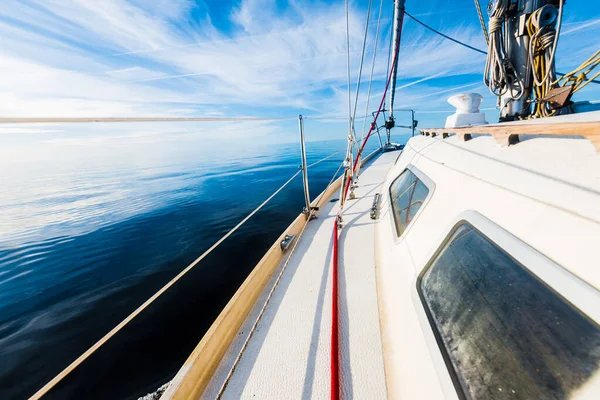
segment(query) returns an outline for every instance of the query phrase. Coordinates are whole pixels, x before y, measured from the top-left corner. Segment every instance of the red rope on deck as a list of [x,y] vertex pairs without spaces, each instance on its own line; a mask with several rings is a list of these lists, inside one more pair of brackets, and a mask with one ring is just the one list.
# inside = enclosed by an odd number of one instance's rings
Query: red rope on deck
[[[334,222],[333,240],[332,281],[332,323],[331,352],[330,377],[331,385],[330,400],[338,400],[340,396],[339,377],[339,361],[340,357],[339,350],[339,329],[338,306],[338,217]],[[382,97],[378,110],[371,125],[368,133],[364,140],[352,166],[352,174],[349,174],[346,180],[341,204],[344,204],[351,182],[351,177],[353,176],[368,139],[372,136],[376,129],[376,122],[385,102],[386,95],[389,87],[399,51],[394,56],[390,71]],[[400,19],[400,30],[397,41],[397,48],[399,48],[404,14],[404,9],[402,9]],[[341,208],[338,215],[341,214]]]
[[338,311],[338,228],[337,217],[334,224],[333,237],[333,265],[332,269],[333,274],[332,283],[332,325],[331,348],[331,393],[330,398],[333,400],[339,399],[339,340]]

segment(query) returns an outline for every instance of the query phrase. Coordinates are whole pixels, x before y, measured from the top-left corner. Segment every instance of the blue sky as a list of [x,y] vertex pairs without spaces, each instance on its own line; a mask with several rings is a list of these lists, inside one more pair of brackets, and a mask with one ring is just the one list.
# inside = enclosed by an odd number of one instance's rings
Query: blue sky
[[[284,116],[301,114],[345,118],[347,111],[344,2],[242,0],[238,1],[146,0],[4,0],[0,7],[0,116]],[[496,120],[495,99],[482,83],[484,56],[445,40],[406,19],[402,40],[397,91],[398,107],[415,108],[421,126],[441,125],[452,108],[445,101],[451,94],[473,90],[484,95],[483,107],[491,121]],[[203,142],[252,139],[268,142],[294,141],[298,137],[294,121],[215,124],[155,124],[95,126],[37,125],[0,128],[6,141],[12,145],[23,143],[23,136],[47,141],[50,134],[66,143],[81,145],[109,136],[124,139],[162,141],[162,134],[202,137]],[[566,4],[557,60],[557,70],[567,72],[590,56],[597,48],[600,35],[600,8],[588,0],[569,0]],[[472,0],[440,1],[406,0],[407,10],[433,27],[476,47],[486,49]],[[381,36],[371,103],[374,110],[383,89],[392,12],[392,0],[384,0]],[[368,0],[350,2],[351,77],[356,81]],[[324,121],[308,120],[307,125],[309,140],[343,138],[346,131],[343,120]],[[364,79],[368,80],[379,1],[373,0],[373,4]],[[579,93],[577,99],[600,100],[600,85],[591,84]],[[366,89],[366,84],[359,102],[359,115],[364,112]]]

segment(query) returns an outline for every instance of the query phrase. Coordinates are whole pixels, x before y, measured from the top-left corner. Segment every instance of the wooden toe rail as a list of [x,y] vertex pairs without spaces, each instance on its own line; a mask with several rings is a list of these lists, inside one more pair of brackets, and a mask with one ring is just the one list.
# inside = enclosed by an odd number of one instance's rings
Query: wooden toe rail
[[600,121],[586,122],[570,122],[536,123],[507,123],[466,127],[450,128],[427,128],[420,131],[422,135],[435,137],[446,138],[451,134],[455,134],[464,141],[470,140],[473,134],[491,134],[500,145],[511,145],[519,142],[519,135],[544,135],[567,136],[581,136],[589,140],[595,147],[598,152],[600,152]]

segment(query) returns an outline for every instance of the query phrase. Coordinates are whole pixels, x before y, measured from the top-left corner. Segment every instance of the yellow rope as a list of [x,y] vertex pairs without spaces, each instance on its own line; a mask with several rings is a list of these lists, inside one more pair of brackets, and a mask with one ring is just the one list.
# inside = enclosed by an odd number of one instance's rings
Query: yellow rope
[[[529,55],[532,71],[534,98],[535,99],[533,116],[539,118],[548,117],[554,115],[556,111],[549,108],[548,102],[542,101],[548,94],[551,89],[556,86],[555,79],[556,74],[554,68],[554,56],[557,44],[557,30],[553,25],[546,25],[541,22],[543,13],[547,8],[552,6],[545,6],[535,10],[527,20],[527,30],[530,37]],[[562,2],[561,0],[559,15],[559,21],[562,16]]]
[[553,82],[553,83],[564,87],[570,84],[574,85],[573,93],[574,93],[580,90],[596,78],[600,76],[600,71],[589,77],[590,73],[600,64],[600,49],[578,67],[572,71]]
[[[597,51],[577,68],[556,80],[554,68],[554,57],[558,27],[554,29],[553,25],[542,25],[541,20],[544,8],[553,6],[544,6],[533,12],[527,21],[527,30],[530,37],[529,57],[532,71],[534,98],[535,99],[533,117],[541,118],[556,115],[556,110],[550,109],[548,102],[543,100],[553,88],[573,85],[572,93],[579,91],[600,75],[600,71],[592,75],[592,71],[600,64],[600,50]],[[562,16],[563,1],[561,0],[558,18],[558,25]]]

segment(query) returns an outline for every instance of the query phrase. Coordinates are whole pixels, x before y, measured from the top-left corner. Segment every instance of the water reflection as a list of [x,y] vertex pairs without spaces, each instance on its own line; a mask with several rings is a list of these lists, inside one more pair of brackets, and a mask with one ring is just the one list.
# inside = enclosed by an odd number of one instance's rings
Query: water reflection
[[[36,162],[12,160],[2,164],[0,205],[0,398],[21,398],[33,393],[214,242],[291,176],[299,165],[299,146],[295,144],[244,146],[243,151],[233,148],[189,147],[169,142],[158,147],[154,144],[132,148],[109,145],[91,152],[88,145],[77,148],[54,146],[52,154],[40,154]],[[182,282],[89,361],[49,397],[117,398],[137,396],[154,389],[173,375],[228,299],[265,251],[303,207],[300,178],[280,195]],[[324,188],[341,161],[341,153],[310,170],[310,188],[313,196]],[[343,147],[344,141],[308,142],[308,163],[313,162]]]

